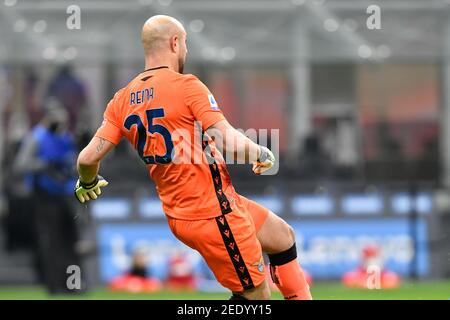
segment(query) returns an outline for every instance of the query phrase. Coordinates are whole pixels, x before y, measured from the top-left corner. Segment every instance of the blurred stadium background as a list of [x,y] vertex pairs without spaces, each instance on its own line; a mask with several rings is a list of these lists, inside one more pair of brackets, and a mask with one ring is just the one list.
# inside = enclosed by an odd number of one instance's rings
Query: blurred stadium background
[[[182,21],[188,32],[189,55],[185,73],[194,73],[207,84],[230,122],[237,128],[280,129],[280,172],[275,176],[255,177],[248,166],[230,166],[232,178],[237,191],[260,202],[290,222],[297,232],[300,261],[313,280],[312,291],[317,299],[450,299],[450,0],[129,0],[0,0],[0,158],[1,162],[0,241],[0,299],[62,297],[48,295],[43,284],[42,259],[60,261],[58,253],[50,251],[40,256],[36,238],[46,236],[36,231],[35,212],[40,204],[33,191],[13,169],[21,146],[32,128],[41,120],[50,97],[55,97],[70,113],[70,128],[80,149],[101,123],[103,110],[114,93],[144,68],[139,30],[147,18],[155,14],[169,14]],[[211,279],[211,274],[195,253],[178,243],[170,233],[152,183],[148,181],[145,168],[129,146],[123,142],[103,164],[101,172],[111,182],[103,197],[88,207],[73,203],[73,219],[78,235],[72,244],[79,258],[83,285],[88,292],[80,298],[143,298],[176,299],[228,297]],[[107,286],[113,278],[127,272],[137,251],[143,255],[148,274],[165,283],[172,267],[182,273],[191,270],[198,279],[194,292],[164,290],[149,294],[111,293]],[[363,249],[376,244],[385,267],[403,278],[399,288],[387,290],[348,289],[340,283],[343,275],[359,266]],[[370,4],[381,7],[381,29],[370,30],[366,24]],[[81,29],[69,29],[66,22],[76,10],[71,5],[81,8]],[[178,266],[173,256],[182,257],[186,258]]]

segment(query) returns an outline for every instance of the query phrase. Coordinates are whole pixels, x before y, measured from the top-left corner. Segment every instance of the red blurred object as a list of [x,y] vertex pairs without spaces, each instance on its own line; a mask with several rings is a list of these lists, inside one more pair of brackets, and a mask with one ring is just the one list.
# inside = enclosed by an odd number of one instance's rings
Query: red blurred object
[[169,272],[168,277],[166,283],[169,288],[176,291],[181,290],[195,290],[197,285],[197,278],[193,272],[193,268],[191,264],[185,255],[181,254],[177,254],[169,260]]
[[395,288],[399,286],[401,281],[399,276],[394,272],[385,269],[383,264],[380,247],[374,245],[368,245],[362,249],[362,258],[361,265],[354,270],[345,273],[342,279],[343,284],[348,287],[372,289],[384,289]]
[[133,254],[129,270],[124,274],[113,279],[109,285],[110,290],[137,293],[147,293],[161,290],[163,286],[159,279],[149,276],[147,269],[149,263],[148,256],[148,252],[142,248],[137,248]]
[[363,259],[375,258],[379,256],[380,254],[380,250],[378,246],[373,245],[369,245],[364,248],[363,249]]
[[120,291],[137,293],[150,292],[154,292],[158,291],[162,289],[162,284],[158,279],[154,278],[148,278],[132,275],[128,274],[116,277],[109,285],[109,288],[113,291]]
[[[400,277],[395,273],[391,271],[383,270],[379,275],[375,275],[366,271],[366,270],[362,268],[358,268],[345,274],[342,279],[343,284],[348,287],[358,288],[375,289],[386,289],[397,288],[400,283]],[[371,277],[374,277],[372,281]]]

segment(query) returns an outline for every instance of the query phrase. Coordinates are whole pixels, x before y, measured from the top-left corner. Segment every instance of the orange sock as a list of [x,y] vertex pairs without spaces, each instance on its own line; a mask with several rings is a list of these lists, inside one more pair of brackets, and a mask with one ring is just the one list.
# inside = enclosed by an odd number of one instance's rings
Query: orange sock
[[297,259],[297,253],[295,243],[291,248],[283,252],[275,254],[269,254],[271,277],[283,295],[286,300],[312,300],[312,297],[310,293],[309,286],[304,275],[303,271],[300,266]]

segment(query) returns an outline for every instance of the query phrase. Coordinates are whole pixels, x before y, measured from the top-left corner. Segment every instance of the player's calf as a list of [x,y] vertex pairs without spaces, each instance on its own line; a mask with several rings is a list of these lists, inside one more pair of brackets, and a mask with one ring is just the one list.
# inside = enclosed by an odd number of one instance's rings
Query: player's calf
[[310,300],[312,299],[307,281],[302,269],[297,259],[297,252],[295,242],[292,247],[284,251],[273,254],[269,254],[270,268],[270,273],[273,281],[277,286],[286,300]]
[[283,295],[285,299],[292,300],[308,300],[312,299],[306,279],[297,259],[297,252],[295,242],[295,231],[282,219],[271,212],[258,232],[258,236],[264,252],[268,253],[270,264],[270,270],[272,279]]

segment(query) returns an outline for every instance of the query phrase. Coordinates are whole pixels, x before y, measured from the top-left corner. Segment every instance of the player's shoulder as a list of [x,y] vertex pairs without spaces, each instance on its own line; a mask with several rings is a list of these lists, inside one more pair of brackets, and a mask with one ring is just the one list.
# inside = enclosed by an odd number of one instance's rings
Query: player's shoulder
[[180,74],[181,78],[184,82],[197,82],[202,83],[200,79],[196,76],[193,74]]
[[181,76],[183,80],[187,81],[191,80],[192,82],[192,80],[196,81],[200,81],[198,77],[196,75],[188,73],[189,74],[180,74],[180,76]]
[[127,91],[129,84],[126,86],[121,88],[115,92],[112,100],[115,101],[119,101],[123,96],[126,91]]
[[194,90],[195,91],[199,91],[197,90],[203,91],[208,89],[206,85],[196,76],[192,74],[182,74],[180,78],[182,82],[182,86],[184,90],[190,91]]

